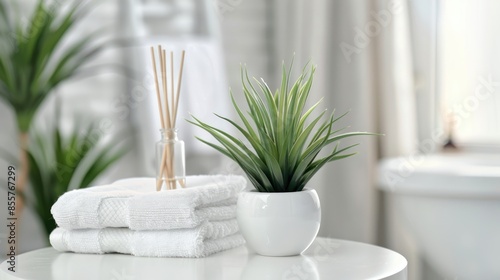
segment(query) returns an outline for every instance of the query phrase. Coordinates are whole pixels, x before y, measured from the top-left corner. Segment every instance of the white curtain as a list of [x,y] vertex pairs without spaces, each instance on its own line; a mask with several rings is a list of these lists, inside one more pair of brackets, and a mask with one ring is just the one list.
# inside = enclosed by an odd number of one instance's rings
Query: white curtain
[[323,217],[320,235],[374,243],[377,238],[378,214],[378,194],[375,184],[375,170],[378,157],[405,155],[413,152],[416,146],[417,136],[412,58],[407,1],[325,0],[299,1],[278,0],[274,8],[276,21],[274,31],[277,49],[274,64],[295,54],[295,66],[301,66],[310,60],[317,65],[315,81],[312,91],[311,101],[324,97],[324,105],[329,110],[335,109],[339,114],[350,110],[349,114],[339,123],[339,127],[349,125],[351,131],[371,131],[385,134],[385,136],[356,138],[341,142],[342,144],[361,143],[357,150],[359,154],[351,158],[330,164],[316,176],[310,186],[318,190],[322,205]]

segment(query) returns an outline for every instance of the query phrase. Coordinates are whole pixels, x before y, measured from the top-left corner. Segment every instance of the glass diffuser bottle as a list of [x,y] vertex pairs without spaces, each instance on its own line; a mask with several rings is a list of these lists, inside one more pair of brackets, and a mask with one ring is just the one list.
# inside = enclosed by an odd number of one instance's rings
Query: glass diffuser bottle
[[161,137],[160,141],[157,142],[156,146],[157,190],[164,190],[177,189],[185,186],[185,153],[184,142],[178,139],[177,130],[173,128],[174,129],[160,129]]
[[170,70],[167,76],[167,52],[158,44],[158,55],[160,67],[160,71],[157,70],[155,53],[153,45],[151,48],[151,55],[155,81],[161,129],[160,128],[161,137],[160,141],[156,143],[156,171],[157,175],[156,184],[156,191],[165,190],[170,190],[185,187],[185,157],[184,142],[178,139],[177,135],[176,124],[182,78],[185,53],[184,49],[182,52],[177,83],[175,86],[174,73],[174,53],[170,50]]

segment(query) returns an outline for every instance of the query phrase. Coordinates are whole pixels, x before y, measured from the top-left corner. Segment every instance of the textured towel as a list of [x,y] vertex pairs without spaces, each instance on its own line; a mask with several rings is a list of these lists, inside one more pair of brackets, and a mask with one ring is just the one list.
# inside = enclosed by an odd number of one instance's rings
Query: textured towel
[[131,254],[136,256],[157,257],[202,257],[225,250],[237,247],[244,244],[244,239],[238,232],[238,226],[235,219],[225,221],[205,222],[196,228],[188,229],[162,230],[152,231],[135,231],[125,228],[86,229],[72,230],[57,228],[50,234],[50,243],[57,251],[70,251],[80,253],[90,253],[99,254],[116,252],[126,254]]
[[235,218],[237,194],[246,187],[246,180],[240,176],[230,176],[217,175],[213,176],[188,176],[186,179],[187,187],[182,189],[156,192],[155,187],[155,178],[132,178],[118,181],[110,185],[101,186],[75,190],[63,194],[53,206],[51,212],[58,226],[67,229],[96,229],[108,227],[127,227],[134,230],[160,230],[186,228],[193,228],[205,221],[215,221]]

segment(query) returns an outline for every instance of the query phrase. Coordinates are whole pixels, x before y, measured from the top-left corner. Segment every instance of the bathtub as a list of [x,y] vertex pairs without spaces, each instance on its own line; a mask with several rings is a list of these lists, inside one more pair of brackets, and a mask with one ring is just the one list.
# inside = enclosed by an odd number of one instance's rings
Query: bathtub
[[427,272],[423,270],[424,265],[435,271],[436,279],[500,279],[500,153],[447,153],[434,155],[387,159],[380,162],[378,170],[378,186],[384,192],[386,228],[386,239],[389,246],[407,256],[412,278],[430,280]]

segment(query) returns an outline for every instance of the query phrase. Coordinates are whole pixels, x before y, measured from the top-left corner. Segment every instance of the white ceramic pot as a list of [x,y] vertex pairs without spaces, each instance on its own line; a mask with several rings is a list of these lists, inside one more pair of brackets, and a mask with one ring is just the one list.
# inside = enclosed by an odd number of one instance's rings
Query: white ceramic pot
[[240,193],[237,204],[237,218],[240,229],[249,246],[259,254],[267,256],[287,256],[298,255],[307,249],[315,239],[320,227],[321,215],[320,202],[317,194],[315,190],[305,189],[303,191],[297,192],[275,193],[263,193],[255,191],[249,191]]

